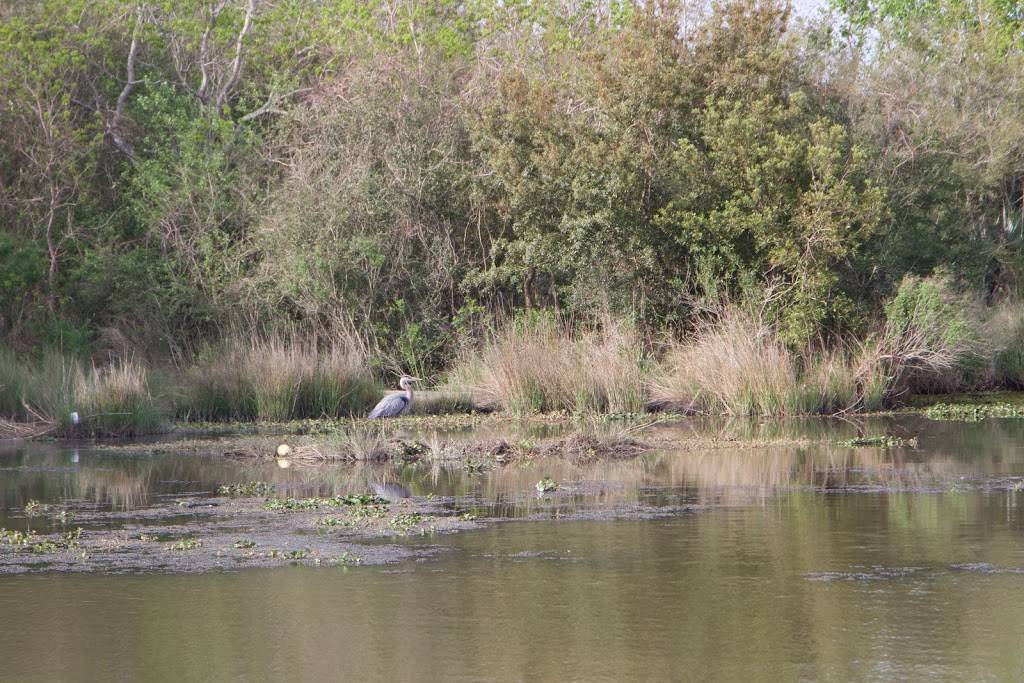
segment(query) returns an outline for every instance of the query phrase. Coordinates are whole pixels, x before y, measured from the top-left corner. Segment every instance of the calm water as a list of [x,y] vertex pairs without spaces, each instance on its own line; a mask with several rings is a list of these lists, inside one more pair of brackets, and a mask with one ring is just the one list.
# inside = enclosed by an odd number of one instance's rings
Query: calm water
[[[409,538],[406,542],[444,548],[430,559],[383,567],[319,568],[299,567],[197,575],[84,575],[32,573],[0,577],[0,680],[312,679],[473,680],[1023,680],[1024,674],[1024,495],[1014,484],[1024,475],[1024,420],[992,420],[976,424],[942,423],[907,418],[856,424],[819,422],[715,427],[723,437],[808,437],[806,445],[696,449],[578,467],[545,461],[533,468],[509,467],[481,474],[423,466],[281,470],[193,456],[119,456],[88,449],[34,444],[0,450],[0,526],[19,528],[29,523],[19,511],[28,499],[129,510],[146,507],[164,496],[201,495],[221,483],[260,478],[293,492],[346,492],[383,476],[403,481],[417,494],[459,495],[488,510],[528,517],[453,536]],[[701,510],[658,519],[554,520],[566,512],[596,511],[634,503],[703,505]],[[531,487],[543,473],[564,481],[613,480],[621,485],[555,505],[538,500]],[[851,449],[819,442],[847,438],[858,431],[919,436],[919,449]]]

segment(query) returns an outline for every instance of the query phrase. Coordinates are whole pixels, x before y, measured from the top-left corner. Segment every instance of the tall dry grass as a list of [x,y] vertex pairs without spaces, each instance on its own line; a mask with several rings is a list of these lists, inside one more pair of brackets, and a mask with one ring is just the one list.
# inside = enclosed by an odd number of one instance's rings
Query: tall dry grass
[[379,397],[380,390],[371,373],[367,349],[357,338],[341,337],[322,343],[297,337],[274,336],[247,340],[231,339],[200,357],[195,365],[183,372],[177,394],[175,413],[181,419],[214,421],[237,420],[279,421],[308,418],[334,418],[361,414],[370,408]]
[[550,315],[537,315],[517,319],[491,332],[479,347],[463,354],[450,376],[450,385],[470,393],[477,404],[505,410],[515,414],[561,411],[576,413],[604,412],[624,414],[642,412],[646,404],[645,388],[647,373],[646,355],[636,329],[628,323],[605,316],[598,324],[579,332],[571,332],[565,324]]
[[774,327],[753,311],[731,306],[701,320],[695,330],[686,340],[670,342],[660,370],[649,389],[654,403],[690,412],[736,415],[778,415],[834,412],[853,406],[856,400],[856,382],[846,358],[839,352],[795,354],[780,339]]
[[831,414],[854,410],[879,410],[906,393],[963,388],[981,380],[980,364],[986,353],[975,334],[969,334],[962,323],[950,328],[948,317],[934,314],[934,301],[908,296],[897,315],[890,315],[877,333],[864,340],[824,344],[797,352],[785,346],[772,323],[763,319],[755,308],[723,307],[700,321],[688,339],[670,342],[650,391],[653,402],[690,412],[736,415],[766,415]]

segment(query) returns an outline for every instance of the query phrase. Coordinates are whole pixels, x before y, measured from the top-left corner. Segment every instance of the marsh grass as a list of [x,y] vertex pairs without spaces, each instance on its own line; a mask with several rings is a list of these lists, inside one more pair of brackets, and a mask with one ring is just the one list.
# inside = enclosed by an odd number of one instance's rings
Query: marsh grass
[[644,411],[648,357],[633,325],[606,316],[599,323],[576,333],[552,315],[533,315],[519,318],[491,332],[480,346],[464,354],[452,373],[450,383],[471,393],[476,403],[484,406],[503,409],[514,414],[566,411],[574,413],[608,412],[613,413],[635,413]]
[[772,326],[760,319],[756,313],[740,308],[730,308],[703,320],[688,339],[669,343],[659,374],[650,389],[655,403],[689,412],[736,415],[778,415],[820,412],[850,400],[848,366],[831,353],[821,361],[799,357],[783,344]]
[[0,348],[0,415],[12,419],[27,419],[26,400],[33,385],[32,373],[28,365],[16,356],[12,349]]
[[179,419],[202,421],[252,420],[271,421],[344,417],[364,413],[379,398],[380,390],[372,376],[365,346],[354,338],[343,338],[320,344],[313,340],[301,340],[293,336],[227,342],[201,356],[195,366],[182,373],[174,412]]
[[951,285],[941,278],[907,278],[886,308],[886,317],[875,333],[862,340],[835,340],[797,351],[784,345],[775,326],[760,315],[764,307],[722,306],[700,321],[689,338],[669,343],[658,378],[651,388],[653,402],[690,412],[759,415],[835,414],[854,410],[871,411],[888,407],[905,395],[1005,384],[1024,366],[1024,317],[1021,310],[995,315],[991,311],[987,322],[979,306],[955,293]]
[[[34,426],[29,435],[52,433],[63,436],[131,436],[161,431],[164,424],[160,409],[150,390],[147,370],[142,364],[132,359],[115,360],[105,365],[90,364],[54,353],[45,354],[38,362],[23,361],[7,351],[0,359],[4,383],[0,391],[0,416],[12,421],[11,435],[18,436],[17,423],[29,422]],[[79,422],[75,425],[72,419],[73,412],[78,414]]]
[[729,306],[702,320],[687,339],[669,342],[658,374],[650,389],[654,404],[686,412],[735,415],[777,415],[834,414],[861,408],[878,409],[891,394],[893,376],[883,365],[883,347],[877,345],[819,344],[801,351],[793,351],[783,343],[773,325],[761,318],[756,309]]

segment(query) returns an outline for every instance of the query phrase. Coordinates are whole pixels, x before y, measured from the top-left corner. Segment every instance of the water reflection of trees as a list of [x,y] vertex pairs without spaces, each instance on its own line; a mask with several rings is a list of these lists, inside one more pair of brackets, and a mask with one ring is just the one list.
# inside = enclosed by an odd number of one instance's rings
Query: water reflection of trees
[[[61,444],[14,444],[0,450],[0,507],[17,510],[32,498],[45,502],[79,500],[125,511],[152,503],[154,497],[212,492],[221,484],[255,480],[272,482],[281,496],[335,495],[369,490],[372,482],[398,482],[417,495],[457,496],[500,504],[523,513],[555,508],[634,503],[650,496],[653,489],[676,489],[678,502],[753,503],[770,500],[782,489],[809,487],[819,490],[874,488],[893,490],[945,490],[963,477],[1024,475],[1024,420],[989,420],[979,423],[948,423],[907,416],[848,420],[733,421],[691,420],[656,426],[648,433],[663,447],[631,460],[608,459],[579,464],[555,456],[521,461],[479,472],[469,471],[458,463],[363,463],[282,469],[272,461],[237,462],[218,456],[178,455],[131,456]],[[838,445],[843,439],[877,433],[919,437],[918,449],[851,448]],[[561,493],[546,500],[536,497],[533,485],[545,475],[565,484]]]

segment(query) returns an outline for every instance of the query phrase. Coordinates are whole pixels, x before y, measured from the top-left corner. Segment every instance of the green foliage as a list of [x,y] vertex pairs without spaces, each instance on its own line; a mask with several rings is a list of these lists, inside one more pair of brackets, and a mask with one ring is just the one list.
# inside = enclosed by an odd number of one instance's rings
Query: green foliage
[[978,316],[972,313],[970,304],[966,297],[956,291],[950,277],[938,276],[923,278],[908,275],[900,284],[895,295],[884,307],[888,336],[902,339],[914,339],[914,344],[933,353],[941,353],[948,356],[948,371],[940,374],[928,371],[917,371],[911,366],[905,380],[913,390],[952,390],[964,385],[970,385],[981,378],[984,362],[981,350],[980,327]]
[[[106,364],[111,347],[178,365],[208,355],[178,391],[177,415],[205,419],[332,417],[362,412],[376,396],[369,371],[400,369],[433,378],[486,340],[495,319],[526,309],[555,309],[581,341],[609,316],[635,324],[632,341],[692,331],[708,305],[774,293],[766,307],[779,341],[792,352],[844,334],[869,332],[886,299],[897,294],[885,313],[895,328],[908,323],[910,299],[928,309],[930,292],[899,283],[945,268],[962,278],[957,285],[991,301],[1014,297],[1023,281],[1024,55],[1019,7],[1008,1],[833,0],[842,17],[835,26],[796,26],[783,3],[724,0],[695,15],[688,3],[450,0],[402,3],[286,0],[256,4],[185,2],[43,0],[6,4],[0,18],[0,336],[17,348],[53,347]],[[277,373],[252,353],[231,372],[219,372],[217,351],[223,341],[293,335],[321,341],[355,331],[366,343],[359,370],[303,361],[306,369]],[[622,363],[606,385],[550,388],[551,378],[522,373],[507,401],[514,410],[635,411],[643,407],[642,368]],[[850,381],[833,366],[795,363],[796,388],[776,407],[839,406],[855,392],[862,406],[880,406],[890,395],[896,369],[882,364]],[[24,402],[65,415],[73,372],[52,372],[58,390],[34,388],[21,371],[0,358],[0,414],[25,418]],[[910,372],[918,386],[989,381],[967,352],[956,359],[958,377],[936,383]],[[995,375],[1017,383],[1024,364],[1009,346],[996,362]],[[963,349],[969,335],[948,326],[935,339]],[[110,404],[97,409],[153,424],[134,407]],[[570,366],[585,352],[556,355]]]

